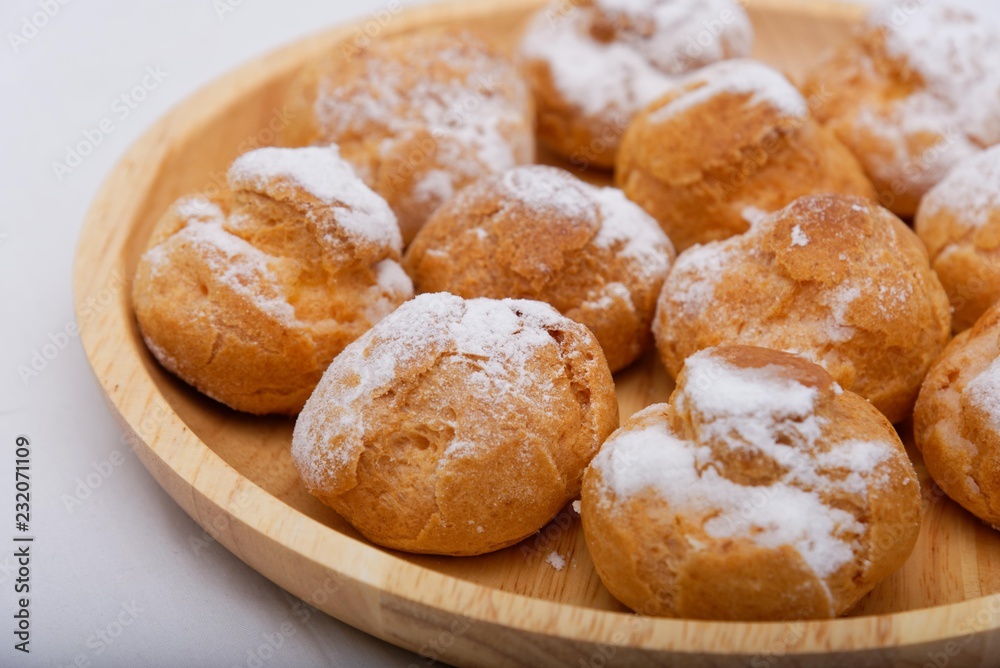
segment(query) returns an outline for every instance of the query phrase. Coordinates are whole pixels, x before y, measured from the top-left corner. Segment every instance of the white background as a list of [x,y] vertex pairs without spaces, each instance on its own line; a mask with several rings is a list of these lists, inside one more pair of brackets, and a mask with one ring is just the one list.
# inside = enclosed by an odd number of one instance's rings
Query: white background
[[[70,292],[73,255],[80,224],[101,180],[131,142],[155,120],[191,92],[244,61],[309,32],[383,8],[389,0],[146,0],[129,2],[40,0],[59,9],[26,43],[12,45],[9,39],[39,12],[39,1],[0,0],[0,296],[0,665],[6,666],[412,666],[427,662],[317,613],[305,622],[296,613],[296,601],[214,543],[203,544],[205,534],[163,493],[124,443],[104,403],[77,338],[64,333],[75,322]],[[29,435],[32,445],[32,498],[31,655],[13,651],[14,563],[12,552],[14,440],[18,434]],[[112,118],[114,129],[78,167],[58,178],[52,166],[104,118]],[[167,74],[124,119],[117,99],[141,83],[148,66]],[[40,374],[23,379],[17,369],[30,368],[33,354],[54,353]],[[237,7],[220,14],[222,1]]]
[[[98,666],[425,666],[425,661],[318,613],[304,623],[292,607],[296,601],[215,543],[202,544],[203,532],[159,487],[122,440],[76,338],[71,336],[39,375],[24,382],[16,370],[74,321],[71,275],[76,239],[87,208],[104,176],[134,139],[185,96],[244,61],[301,36],[384,7],[389,0],[314,1],[302,0],[246,0],[220,18],[211,0],[70,1],[15,53],[7,33],[22,31],[24,18],[40,12],[38,2],[2,0],[0,7],[0,277],[0,549],[0,666],[61,666],[74,664]],[[31,652],[27,657],[14,649],[13,466],[16,435],[27,434],[32,441],[32,501]],[[66,145],[77,143],[105,117],[112,118],[115,130],[61,182],[51,164],[65,161]],[[159,67],[167,75],[123,120],[114,100],[141,83],[147,66]],[[280,645],[259,664],[248,654],[269,643]],[[89,497],[67,509],[66,499],[89,493]],[[90,473],[96,489],[77,489]],[[289,637],[281,633],[282,622],[295,630]],[[112,471],[102,479],[94,467]]]

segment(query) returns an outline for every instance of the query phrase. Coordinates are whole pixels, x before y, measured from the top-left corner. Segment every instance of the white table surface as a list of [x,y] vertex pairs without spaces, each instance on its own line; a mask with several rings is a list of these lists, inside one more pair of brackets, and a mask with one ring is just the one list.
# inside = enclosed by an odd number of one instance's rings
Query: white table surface
[[[72,327],[71,272],[76,239],[86,210],[101,181],[126,148],[151,123],[194,90],[249,58],[324,27],[385,8],[390,0],[140,0],[3,0],[0,4],[0,138],[0,352],[0,649],[0,666],[425,666],[430,662],[368,636],[320,613],[303,616],[301,604],[215,543],[202,543],[205,534],[156,484],[122,440],[92,374]],[[30,617],[30,655],[14,651],[13,620],[17,566],[14,557],[14,448],[18,434],[30,436],[32,455]],[[106,117],[115,129],[71,172],[57,175],[54,162],[65,162],[66,146],[78,143]],[[148,67],[166,74],[126,116],[118,98],[141,83]],[[35,354],[52,356],[37,375],[24,376]],[[45,24],[34,34],[24,23]],[[52,17],[38,17],[46,5]]]
[[[122,440],[76,337],[70,336],[44,370],[24,381],[17,369],[74,321],[71,293],[71,273],[76,240],[84,215],[102,179],[134,139],[159,117],[200,86],[249,59],[313,31],[384,8],[389,0],[224,0],[236,9],[219,17],[214,0],[74,0],[62,6],[33,37],[13,48],[9,34],[22,32],[24,19],[41,11],[38,0],[0,1],[0,213],[0,351],[0,623],[0,666],[395,666],[426,665],[421,659],[317,612],[304,622],[301,604],[214,542],[202,545],[203,532],[161,489]],[[32,445],[32,490],[31,637],[28,656],[13,649],[16,564],[13,556],[14,442],[17,434],[29,435]],[[115,128],[78,167],[59,180],[51,163],[64,161],[67,144],[76,144],[106,116]],[[117,98],[142,82],[147,67],[159,68],[165,75],[125,117]],[[76,490],[89,473],[97,488]],[[104,479],[94,467],[111,471]]]

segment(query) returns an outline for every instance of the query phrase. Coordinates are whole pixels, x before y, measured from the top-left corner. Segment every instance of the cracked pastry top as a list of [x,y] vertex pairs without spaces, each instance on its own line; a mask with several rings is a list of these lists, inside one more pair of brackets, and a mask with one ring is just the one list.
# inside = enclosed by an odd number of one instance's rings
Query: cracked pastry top
[[479,554],[511,545],[540,529],[579,494],[583,471],[603,441],[618,425],[618,410],[612,378],[600,348],[590,331],[541,302],[522,300],[465,299],[445,293],[418,295],[346,348],[330,366],[296,423],[292,444],[292,457],[305,486],[375,544],[413,552],[458,555]]
[[565,316],[587,326],[600,342],[612,372],[632,363],[652,342],[650,328],[659,290],[674,258],[673,246],[654,220],[616,188],[597,188],[560,169],[538,165],[515,168],[501,175],[481,179],[436,212],[408,247],[403,263],[419,292],[448,292],[467,298],[480,297],[533,299],[548,302]]
[[534,109],[531,93],[514,65],[483,36],[468,30],[426,30],[378,39],[356,56],[346,57],[339,49],[309,66],[298,76],[289,99],[290,121],[281,138],[285,145],[336,144],[364,181],[387,200],[396,214],[406,244],[434,211],[463,187],[480,177],[535,160]]
[[779,71],[757,61],[737,59],[714,64],[687,75],[671,90],[640,112],[625,134],[616,164],[615,183],[634,201],[656,218],[679,252],[695,244],[723,239],[745,232],[761,216],[781,208],[798,197],[816,193],[839,193],[868,197],[876,194],[857,160],[829,129],[821,127],[809,113],[818,100],[805,98]]
[[879,203],[901,216],[910,217],[915,213],[921,198],[957,164],[1000,141],[1000,67],[996,66],[1000,46],[1000,5],[992,0],[925,0],[909,3],[882,1],[856,29],[850,39],[812,70],[803,85],[807,95],[819,95],[826,101],[813,111],[819,121],[831,128],[859,159],[878,190]]
[[895,424],[909,415],[924,375],[949,339],[951,323],[947,294],[929,265],[926,249],[914,233],[893,214],[869,200],[841,195],[815,195],[799,198],[780,211],[760,219],[746,234],[692,248],[679,255],[663,286],[654,325],[654,337],[666,369],[676,378],[688,356],[699,350],[722,344],[752,345],[793,352],[824,367],[844,387],[868,399]]
[[971,327],[991,305],[1000,300],[1000,144],[962,161],[923,197],[914,222],[914,229],[927,247],[932,265],[948,294],[953,310],[953,330],[959,332]]
[[932,367],[922,386],[914,413],[914,438],[929,473],[937,485],[951,498],[983,521],[1000,531],[1000,302],[987,310],[974,326],[955,337]]
[[633,416],[605,442],[585,474],[581,512],[587,545],[601,579],[615,597],[641,614],[700,619],[741,620],[821,619],[841,615],[905,562],[917,541],[921,520],[921,497],[917,475],[892,425],[862,397],[842,389],[824,369],[794,355],[757,347],[724,346],[700,351],[688,359],[668,403],[651,406]]
[[578,0],[571,2],[556,0],[537,12],[526,29],[519,47],[520,59],[537,101],[539,138],[543,144],[578,167],[612,168],[624,131],[637,112],[667,92],[680,75],[726,58],[750,56],[754,33],[743,5],[732,0]]
[[228,172],[229,191],[213,199],[197,194],[178,199],[159,220],[136,270],[132,298],[139,327],[150,351],[163,366],[207,395],[235,409],[255,413],[298,413],[331,360],[352,341],[412,295],[412,283],[400,266],[402,241],[395,217],[385,201],[364,185],[334,147],[293,149],[261,148],[238,157]]

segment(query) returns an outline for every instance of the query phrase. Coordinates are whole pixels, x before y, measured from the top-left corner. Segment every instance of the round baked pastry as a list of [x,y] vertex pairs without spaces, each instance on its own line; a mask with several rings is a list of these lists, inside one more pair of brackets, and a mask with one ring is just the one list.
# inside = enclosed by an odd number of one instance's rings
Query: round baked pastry
[[688,76],[673,90],[642,111],[625,134],[617,162],[616,183],[657,220],[680,252],[696,243],[724,239],[743,232],[764,213],[776,211],[801,195],[829,192],[873,197],[874,191],[854,156],[828,131],[811,120],[808,103],[784,76],[764,64],[747,60],[730,60],[709,66]]
[[652,342],[650,329],[660,289],[675,255],[670,242],[653,219],[616,189],[593,187],[561,169],[542,166],[525,166],[476,182],[435,213],[408,248],[403,263],[419,292],[449,292],[463,297],[522,298],[548,302],[566,316],[588,327],[600,342],[612,372],[632,363]]
[[1000,303],[990,308],[973,327],[956,336],[932,367],[921,389],[914,413],[914,436],[929,474],[946,494],[983,521],[1000,530]]
[[699,352],[688,360],[669,403],[650,406],[632,417],[606,441],[585,474],[581,510],[586,542],[601,580],[615,597],[641,614],[700,619],[748,620],[817,619],[843,615],[880,581],[901,567],[916,543],[921,521],[921,501],[918,478],[892,425],[862,397],[840,388],[825,370],[797,356],[766,349],[733,345]]
[[292,458],[307,488],[374,543],[405,551],[454,555],[475,555],[511,545],[543,527],[566,503],[578,496],[584,470],[604,439],[619,425],[613,380],[593,334],[544,303],[524,300],[465,299],[445,293],[420,295],[405,304],[344,350],[332,363],[298,419],[292,441]]
[[529,89],[514,65],[482,37],[467,31],[433,30],[377,39],[357,57],[347,58],[338,50],[302,73],[289,100],[290,123],[283,133],[283,142],[290,145],[338,144],[342,153],[368,185],[387,200],[397,216],[406,244],[437,207],[451,198],[456,191],[481,176],[502,171],[534,160],[534,105]]
[[972,326],[989,307],[1000,299],[1000,144],[961,162],[922,199],[915,221],[915,230],[928,249],[932,264],[947,292],[953,308],[953,330],[960,331]]
[[569,3],[558,0],[539,11],[528,26],[519,50],[538,105],[538,132],[541,142],[579,167],[612,168],[622,135],[635,113],[665,93],[678,75],[722,59],[749,56],[754,35],[748,18],[741,6],[732,0],[581,0]]
[[813,71],[804,85],[805,92],[825,101],[814,112],[857,155],[877,189],[879,202],[900,216],[913,216],[921,197],[958,162],[1000,141],[1000,69],[996,65],[1000,44],[1000,4],[978,0],[923,0],[914,3],[882,2],[855,31],[854,36]]
[[230,191],[214,200],[196,194],[176,201],[158,222],[136,270],[132,297],[138,324],[150,350],[162,365],[202,392],[235,409],[256,413],[298,413],[328,365],[345,346],[413,295],[412,284],[400,266],[401,240],[395,217],[385,201],[365,186],[333,147],[293,149],[264,148],[247,153],[235,160],[227,174]]
[[819,195],[800,198],[779,212],[761,219],[745,235],[692,248],[679,256],[665,282],[654,322],[654,337],[667,370],[676,378],[686,359],[696,351],[721,344],[745,344],[795,352],[823,366],[843,387],[868,399],[894,423],[908,416],[927,370],[950,336],[950,309],[945,291],[929,266],[926,250],[914,233],[894,215],[868,200],[840,195]]

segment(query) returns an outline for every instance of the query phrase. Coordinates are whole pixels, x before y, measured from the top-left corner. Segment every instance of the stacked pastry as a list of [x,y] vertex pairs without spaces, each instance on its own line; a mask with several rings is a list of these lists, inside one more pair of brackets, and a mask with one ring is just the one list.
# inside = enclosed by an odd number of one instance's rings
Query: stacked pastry
[[[156,360],[198,390],[239,411],[298,414],[290,452],[306,488],[377,545],[416,552],[468,556],[504,548],[532,535],[582,493],[583,532],[597,571],[611,593],[640,613],[710,619],[805,619],[842,615],[906,560],[920,530],[920,493],[915,470],[892,425],[913,416],[916,444],[940,488],[979,518],[1000,526],[1000,146],[1000,83],[988,64],[1000,58],[1000,29],[987,6],[968,0],[927,0],[900,26],[880,7],[798,88],[781,73],[753,59],[750,19],[733,0],[585,0],[544,7],[529,23],[513,57],[472,31],[420,31],[382,38],[349,60],[338,49],[301,71],[290,95],[293,121],[279,147],[240,155],[229,170],[229,191],[211,199],[194,193],[173,203],[156,226],[136,270],[133,298],[139,328]],[[652,344],[677,388],[619,426],[613,371],[657,363]],[[534,164],[536,136],[568,169]],[[896,216],[915,215],[915,232]]]

